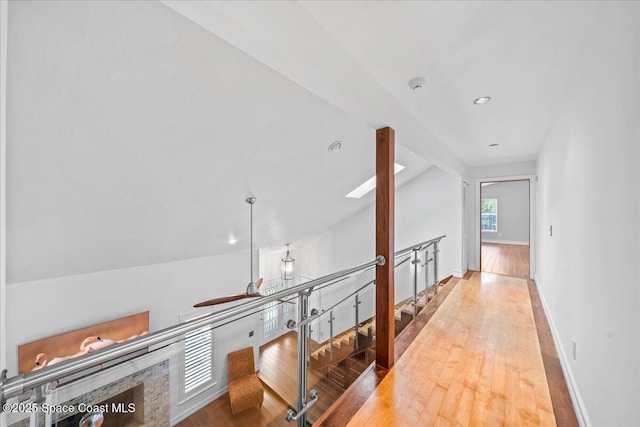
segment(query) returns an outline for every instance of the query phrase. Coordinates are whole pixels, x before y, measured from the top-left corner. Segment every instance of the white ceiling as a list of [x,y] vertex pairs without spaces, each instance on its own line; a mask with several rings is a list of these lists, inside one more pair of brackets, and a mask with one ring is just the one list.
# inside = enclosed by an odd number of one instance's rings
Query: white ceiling
[[[585,51],[582,41],[589,31],[607,31],[598,27],[597,14],[602,2],[564,2],[390,1],[206,2],[164,1],[171,7],[352,115],[375,127],[391,125],[397,129],[399,142],[441,167],[464,173],[464,166],[476,166],[532,160],[536,157],[577,56]],[[428,82],[422,90],[410,91],[407,82],[415,76],[424,76]],[[488,95],[494,99],[483,107],[472,104],[473,99]],[[491,143],[499,143],[499,148],[488,148]]]
[[[587,31],[607,31],[595,25],[601,2],[208,2],[12,2],[9,9],[7,125],[8,143],[8,281],[15,282],[198,257],[248,248],[248,207],[243,199],[256,194],[256,246],[277,246],[323,230],[373,202],[372,193],[356,201],[343,196],[374,174],[375,128],[394,126],[398,142],[397,161],[407,167],[397,177],[399,186],[434,164],[464,176],[467,167],[535,159],[577,55],[589,48],[581,43]],[[423,89],[411,92],[406,82],[419,75],[428,81]],[[488,94],[494,100],[483,106],[472,105],[472,99]],[[328,154],[327,146],[335,140],[343,140],[342,151]],[[225,243],[232,234],[240,240],[234,247]]]
[[[388,90],[423,121],[466,165],[474,166],[535,159],[550,125],[550,118],[569,78],[577,56],[583,53],[582,40],[597,22],[598,2],[493,2],[489,1],[409,2],[307,2],[301,3],[329,32],[352,55]],[[407,81],[414,76],[424,76],[428,82],[418,91],[408,90]],[[482,106],[472,104],[473,99],[489,95],[493,100]],[[499,148],[488,148],[491,143],[499,143]]]
[[[373,194],[356,200],[343,197],[375,173],[375,130],[343,112],[158,2],[17,2],[11,4],[9,18],[8,63],[8,277],[9,283],[184,259],[249,249],[249,208],[244,199],[251,194],[259,198],[255,208],[255,247],[279,245],[325,229],[372,202]],[[400,146],[396,159],[407,168],[397,176],[399,185],[424,171],[431,164]],[[336,140],[344,141],[340,152],[329,153],[327,147]],[[239,240],[233,247],[226,242],[232,234]]]

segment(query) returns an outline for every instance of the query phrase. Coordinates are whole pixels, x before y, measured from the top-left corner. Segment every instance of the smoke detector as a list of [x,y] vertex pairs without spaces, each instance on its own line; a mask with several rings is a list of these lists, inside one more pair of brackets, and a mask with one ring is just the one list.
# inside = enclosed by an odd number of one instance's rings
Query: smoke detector
[[426,81],[423,77],[416,77],[408,81],[409,86],[412,90],[416,90],[421,88],[425,85]]
[[328,151],[330,152],[334,152],[340,150],[342,147],[342,141],[335,141],[328,147]]
[[482,96],[484,97],[476,98],[473,102],[474,104],[479,105],[485,104],[491,100],[491,97],[487,96]]

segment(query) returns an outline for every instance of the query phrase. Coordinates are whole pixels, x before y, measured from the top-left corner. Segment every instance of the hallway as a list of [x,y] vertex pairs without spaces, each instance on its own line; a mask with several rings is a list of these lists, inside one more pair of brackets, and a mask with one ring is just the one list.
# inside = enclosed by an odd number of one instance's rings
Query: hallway
[[467,280],[461,280],[408,349],[350,422],[348,426],[429,425],[479,425],[504,426],[527,425],[554,426],[556,422],[529,293],[527,281],[493,274],[476,272]]

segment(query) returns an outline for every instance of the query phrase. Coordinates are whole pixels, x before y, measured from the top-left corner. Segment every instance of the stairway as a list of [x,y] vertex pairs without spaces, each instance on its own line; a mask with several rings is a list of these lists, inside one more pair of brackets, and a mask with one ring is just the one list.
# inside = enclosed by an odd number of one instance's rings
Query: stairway
[[[345,359],[356,351],[356,337],[355,328],[352,328],[334,338],[333,344],[329,341],[322,344],[314,351],[310,354],[310,368],[318,371],[322,371],[325,375],[329,367]],[[358,332],[358,349],[361,350],[371,346],[373,342],[374,331],[375,327],[375,318],[372,318],[359,325]]]
[[318,393],[319,399],[309,411],[309,421],[312,425],[342,394],[367,368],[375,359],[375,351],[370,343],[366,348],[334,364],[327,369],[325,375],[317,382],[312,386]]
[[[312,351],[310,357],[310,367],[316,371],[320,371],[324,374],[328,374],[330,368],[335,367],[337,363],[349,357],[356,351],[355,346],[355,339],[356,335],[355,328],[351,328],[334,338],[333,343],[329,341],[319,344],[312,345]],[[395,323],[395,334],[396,336],[413,320],[413,308],[412,299],[410,298],[397,304],[394,311]],[[359,324],[358,331],[359,344],[358,349],[362,350],[373,345],[375,333],[375,316]],[[423,290],[418,296],[418,314],[426,304]],[[435,294],[433,290],[430,290],[429,300]]]
[[[333,339],[333,344],[327,342],[315,345],[309,360],[309,367],[323,376],[311,387],[318,391],[319,398],[317,402],[309,411],[309,422],[313,424],[367,368],[375,359],[375,317],[372,317],[359,325],[357,333],[358,341],[358,350],[355,349],[355,342],[356,332],[354,327]],[[395,334],[396,336],[414,319],[414,306],[411,298],[397,304],[394,311],[395,323]],[[419,313],[436,294],[436,286],[432,286],[428,291],[419,293],[416,313]]]
[[342,394],[345,390],[330,382],[326,377],[323,377],[309,388],[315,389],[318,393],[318,401],[308,410],[308,421],[312,424],[320,418],[328,409]]

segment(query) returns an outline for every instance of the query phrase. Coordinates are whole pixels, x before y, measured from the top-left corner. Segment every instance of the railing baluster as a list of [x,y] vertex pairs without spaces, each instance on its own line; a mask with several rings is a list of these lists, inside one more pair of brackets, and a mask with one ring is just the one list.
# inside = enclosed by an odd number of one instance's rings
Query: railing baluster
[[[298,327],[298,380],[297,403],[297,423],[298,427],[306,427],[306,410],[304,410],[307,403],[307,374],[308,342],[310,325],[304,324]],[[308,300],[311,290],[299,292],[299,297],[298,318],[300,323],[308,317]]]
[[413,298],[412,302],[413,308],[413,317],[415,318],[418,313],[418,298],[417,300],[418,288],[417,284],[418,276],[418,264],[422,261],[418,257],[419,248],[415,248],[413,252],[414,259],[411,261],[414,267],[413,288]]
[[331,359],[329,360],[333,361],[334,359],[334,350],[333,346],[334,340],[334,334],[333,323],[335,319],[333,315],[333,309],[331,309],[329,313],[329,318],[328,322],[330,327],[330,349]]
[[439,289],[439,284],[438,286],[439,276],[439,240],[434,243],[434,275],[435,293],[437,296]]
[[[288,319],[287,326],[292,329],[298,327],[298,357],[297,364],[298,382],[296,407],[288,412],[287,417],[290,421],[296,420],[298,427],[307,427],[307,413],[319,397],[314,390],[309,390],[308,375],[312,335],[311,322],[320,316],[316,310],[310,310],[309,298],[313,289],[319,291],[321,285],[329,286],[372,268],[385,262],[384,258],[380,257],[373,261],[289,288],[283,283],[284,290],[233,306],[184,324],[173,326],[102,351],[98,353],[84,355],[76,361],[63,362],[46,370],[31,372],[7,380],[0,377],[0,401],[5,402],[7,398],[20,396],[25,390],[37,388],[58,378],[72,377],[105,362],[115,361],[119,358],[139,350],[146,350],[162,343],[176,341],[185,333],[205,325],[212,324],[217,327],[236,320],[241,317],[253,314],[248,312],[290,296],[298,296],[298,319]],[[418,283],[419,265],[425,267],[425,290],[428,296],[430,276],[428,263],[433,262],[436,291],[439,278],[439,242],[442,236],[400,251],[414,264],[413,291],[413,317],[418,315]],[[359,334],[361,294],[363,288],[376,282],[372,281],[339,302],[348,304],[351,297],[355,297],[354,312],[354,351],[360,351],[364,344],[366,337],[361,340]],[[334,306],[329,310],[329,345],[331,353],[331,362],[341,357],[339,351],[334,355],[335,328],[341,323],[335,323]],[[44,419],[32,419],[33,425],[48,425],[55,416]],[[425,250],[424,265],[418,255],[421,250]],[[433,244],[433,258],[430,258],[429,248]],[[365,317],[369,316],[369,305],[363,313]],[[288,310],[288,306],[284,305],[283,310]]]
[[429,265],[433,260],[434,259],[430,258],[429,251],[429,247],[425,248],[425,263],[423,264],[425,271],[424,269],[425,275],[424,281],[425,287],[425,303],[428,303],[430,301],[429,296],[429,289],[431,285],[429,281]]
[[354,304],[355,311],[355,350],[358,351],[359,349],[359,306],[361,302],[359,300],[359,295],[360,294],[356,293],[355,298],[355,306]]

